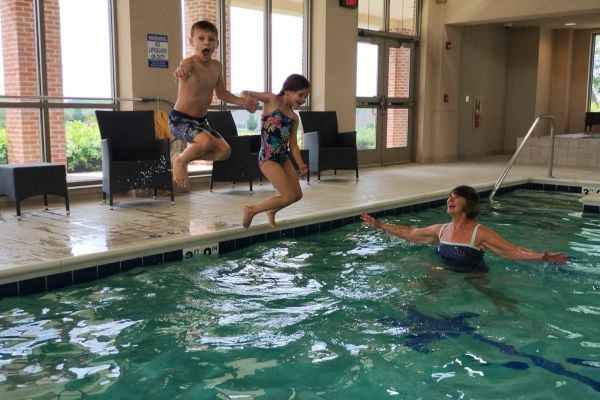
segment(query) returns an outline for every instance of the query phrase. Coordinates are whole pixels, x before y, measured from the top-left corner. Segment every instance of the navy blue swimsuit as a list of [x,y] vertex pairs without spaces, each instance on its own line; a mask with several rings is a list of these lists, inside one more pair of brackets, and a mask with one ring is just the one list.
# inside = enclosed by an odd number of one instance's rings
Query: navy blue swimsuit
[[442,233],[448,224],[444,224],[440,229],[438,236],[440,240],[436,253],[441,257],[449,268],[458,272],[487,272],[489,269],[483,260],[484,252],[473,244],[480,224],[476,225],[473,231],[470,243],[458,243],[443,241],[441,239]]

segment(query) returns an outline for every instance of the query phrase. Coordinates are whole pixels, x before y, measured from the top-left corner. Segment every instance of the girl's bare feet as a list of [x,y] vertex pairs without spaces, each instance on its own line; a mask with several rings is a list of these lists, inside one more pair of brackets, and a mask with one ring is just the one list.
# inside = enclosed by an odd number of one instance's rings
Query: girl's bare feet
[[251,211],[251,206],[245,205],[243,215],[242,224],[245,228],[249,228],[252,222],[252,220],[255,214]]
[[275,219],[276,210],[268,210],[270,211],[266,211],[266,212],[268,219],[268,223],[270,227],[275,228],[277,227]]

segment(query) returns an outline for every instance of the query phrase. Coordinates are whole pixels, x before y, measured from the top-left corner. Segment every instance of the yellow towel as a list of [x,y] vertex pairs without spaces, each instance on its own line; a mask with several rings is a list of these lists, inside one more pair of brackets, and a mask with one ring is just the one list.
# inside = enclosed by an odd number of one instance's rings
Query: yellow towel
[[155,131],[155,135],[157,139],[165,139],[172,140],[173,136],[170,131],[168,127],[168,116],[166,112],[162,110],[155,110],[154,115]]

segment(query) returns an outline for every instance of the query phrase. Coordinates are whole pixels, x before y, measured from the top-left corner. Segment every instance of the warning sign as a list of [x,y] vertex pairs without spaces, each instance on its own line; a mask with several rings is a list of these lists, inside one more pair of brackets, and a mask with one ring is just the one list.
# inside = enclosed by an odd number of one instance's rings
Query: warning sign
[[147,36],[148,62],[148,67],[153,68],[168,68],[168,39],[167,35],[153,34],[148,33]]

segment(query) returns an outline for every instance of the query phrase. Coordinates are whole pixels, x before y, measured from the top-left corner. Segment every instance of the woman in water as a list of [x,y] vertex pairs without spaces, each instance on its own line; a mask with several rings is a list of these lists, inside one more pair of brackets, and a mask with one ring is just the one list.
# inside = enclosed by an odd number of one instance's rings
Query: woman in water
[[450,223],[432,225],[427,227],[419,228],[383,223],[367,213],[361,213],[361,220],[370,227],[380,229],[411,242],[422,244],[438,244],[437,253],[451,269],[462,272],[487,272],[488,268],[483,259],[484,251],[489,250],[504,258],[515,260],[536,261],[557,264],[565,264],[569,258],[561,252],[540,252],[508,242],[493,230],[477,223],[475,219],[479,212],[479,195],[472,187],[463,185],[453,189],[447,199],[447,212],[452,218]]

